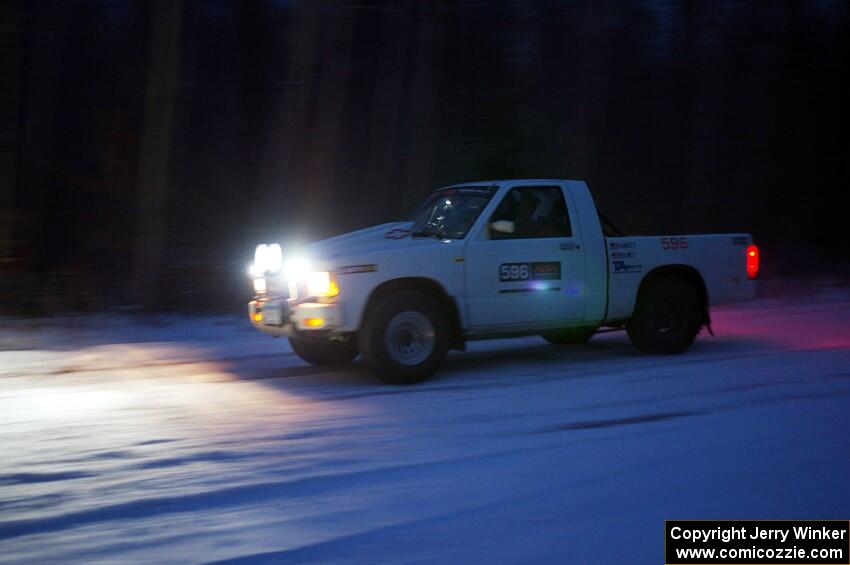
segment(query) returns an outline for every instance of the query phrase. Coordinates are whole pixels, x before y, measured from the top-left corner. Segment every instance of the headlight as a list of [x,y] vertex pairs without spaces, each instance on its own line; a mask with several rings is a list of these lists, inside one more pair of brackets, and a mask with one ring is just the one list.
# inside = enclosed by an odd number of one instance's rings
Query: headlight
[[264,294],[267,289],[266,283],[266,279],[260,278],[253,281],[255,293],[260,294]]
[[293,257],[284,262],[282,268],[282,273],[284,277],[290,280],[304,280],[310,274],[310,265],[308,261],[301,257]]
[[326,272],[312,272],[308,274],[306,282],[307,292],[309,296],[322,297],[333,297],[339,295],[339,288],[335,277],[332,273]]
[[258,245],[255,251],[254,263],[250,269],[251,274],[256,275],[267,273],[275,273],[281,270],[282,264],[282,251],[279,244],[275,243],[271,244],[264,244]]

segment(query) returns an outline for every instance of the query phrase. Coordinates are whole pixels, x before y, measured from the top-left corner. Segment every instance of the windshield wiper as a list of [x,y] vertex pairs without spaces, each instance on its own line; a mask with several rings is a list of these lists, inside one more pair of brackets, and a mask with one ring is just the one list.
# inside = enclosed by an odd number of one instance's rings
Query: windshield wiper
[[445,237],[438,233],[426,230],[422,230],[411,233],[411,237],[422,237],[439,239],[443,239]]

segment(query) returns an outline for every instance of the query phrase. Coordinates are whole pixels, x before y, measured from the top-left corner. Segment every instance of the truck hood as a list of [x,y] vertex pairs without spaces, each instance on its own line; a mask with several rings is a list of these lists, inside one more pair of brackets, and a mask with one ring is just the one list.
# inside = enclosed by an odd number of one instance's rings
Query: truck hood
[[423,244],[433,244],[435,240],[419,239],[414,240],[410,236],[410,228],[413,222],[392,222],[344,234],[316,242],[306,248],[310,256],[322,261],[333,263],[338,263],[345,258],[374,252],[393,250],[399,250]]

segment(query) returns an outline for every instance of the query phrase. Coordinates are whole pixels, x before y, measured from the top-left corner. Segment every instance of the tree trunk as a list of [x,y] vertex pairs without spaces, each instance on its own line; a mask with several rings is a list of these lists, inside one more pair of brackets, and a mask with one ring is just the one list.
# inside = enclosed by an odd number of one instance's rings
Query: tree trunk
[[169,163],[180,47],[182,0],[158,0],[153,9],[151,32],[150,57],[147,80],[144,123],[142,135],[136,206],[136,227],[133,269],[133,293],[136,300],[144,307],[154,306],[158,300],[163,264],[162,258],[167,226],[167,200]]

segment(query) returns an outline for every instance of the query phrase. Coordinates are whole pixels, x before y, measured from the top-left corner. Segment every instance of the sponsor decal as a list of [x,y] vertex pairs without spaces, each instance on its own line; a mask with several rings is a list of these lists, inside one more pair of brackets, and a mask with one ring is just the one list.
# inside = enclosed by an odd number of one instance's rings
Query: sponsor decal
[[450,196],[453,194],[471,194],[479,196],[493,193],[494,186],[460,186],[456,188],[448,188],[434,193],[439,196]]
[[532,263],[532,279],[537,280],[557,280],[561,279],[561,266],[560,262],[556,261],[554,262],[536,262]]
[[512,263],[505,263],[500,265],[499,270],[499,278],[500,282],[512,282],[532,280],[561,280],[561,264],[557,261],[550,262]]
[[624,262],[626,261],[618,260],[612,261],[613,271],[614,274],[632,273],[640,273],[642,270],[642,264],[631,264]]
[[456,195],[488,195],[492,193],[494,187],[470,186],[472,187],[460,187],[441,190],[434,193],[434,196],[441,197]]
[[457,189],[457,193],[459,194],[482,195],[486,195],[492,193],[492,188],[488,187],[470,187],[466,188],[461,188]]
[[636,253],[632,252],[612,251],[610,254],[612,258],[617,259],[630,258],[634,258]]
[[610,249],[614,250],[621,249],[633,249],[636,247],[636,243],[633,241],[618,242],[614,241],[615,242],[610,242]]

